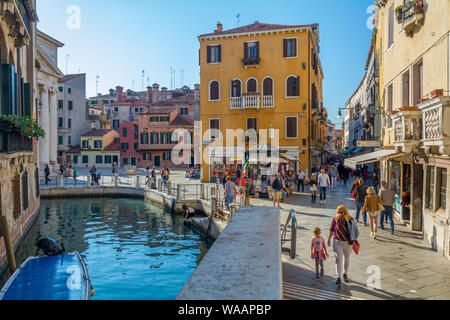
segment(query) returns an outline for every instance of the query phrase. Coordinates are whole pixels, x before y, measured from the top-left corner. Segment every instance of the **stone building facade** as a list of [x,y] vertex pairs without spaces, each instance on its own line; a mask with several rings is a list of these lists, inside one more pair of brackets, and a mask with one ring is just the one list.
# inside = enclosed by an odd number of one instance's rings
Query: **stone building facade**
[[[36,58],[36,25],[35,4],[31,1],[10,1],[0,1],[0,45],[2,88],[2,92],[0,114],[7,115],[28,116],[36,120],[37,114],[36,101],[39,97],[36,76],[35,64]],[[38,142],[35,138],[31,139],[25,138],[18,132],[5,130],[4,126],[0,122],[0,217],[6,217],[13,245],[15,247],[31,225],[35,218],[39,209],[40,202],[39,193]],[[0,273],[6,265],[4,235],[5,227],[0,228]]]
[[55,170],[57,166],[57,101],[58,79],[64,76],[58,66],[58,48],[62,48],[63,44],[37,29],[37,42],[36,57],[38,62],[37,71],[37,82],[40,90],[39,121],[40,126],[46,131],[46,136],[39,141],[39,163],[42,172],[46,163],[51,169]]
[[71,74],[63,77],[58,80],[58,94],[57,119],[53,122],[50,123],[57,126],[58,134],[56,142],[58,155],[58,162],[65,164],[70,161],[70,156],[64,154],[73,147],[79,145],[81,137],[87,130],[86,125],[87,112],[86,103],[86,74]]

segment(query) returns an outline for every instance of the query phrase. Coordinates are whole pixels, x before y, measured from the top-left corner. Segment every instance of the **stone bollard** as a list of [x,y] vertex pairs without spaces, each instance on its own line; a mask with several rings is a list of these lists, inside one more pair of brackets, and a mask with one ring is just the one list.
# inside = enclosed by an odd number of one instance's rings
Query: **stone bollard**
[[162,180],[160,179],[156,180],[158,181],[158,192],[162,192]]
[[181,201],[182,199],[182,185],[180,184],[178,185],[177,186],[177,201]]
[[172,188],[171,190],[172,186],[172,182],[168,181],[167,184],[167,195],[170,196],[172,195]]
[[91,187],[91,176],[87,176],[88,189],[89,188]]
[[64,176],[62,175],[60,175],[60,186],[59,184],[60,188],[64,188]]
[[237,205],[235,204],[231,204],[230,207],[230,222],[235,215],[236,215],[237,209]]
[[205,193],[204,195],[205,189],[203,184],[201,184],[200,187],[200,198],[201,200],[205,199]]
[[119,178],[117,174],[115,175],[114,176],[114,186],[117,187],[119,186]]
[[136,176],[136,187],[139,188],[140,188],[140,179],[141,177],[140,176]]

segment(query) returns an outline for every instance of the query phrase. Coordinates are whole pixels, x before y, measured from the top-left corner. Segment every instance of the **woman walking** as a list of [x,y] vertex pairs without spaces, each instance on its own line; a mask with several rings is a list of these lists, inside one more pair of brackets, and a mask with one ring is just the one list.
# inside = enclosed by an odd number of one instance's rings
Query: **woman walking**
[[[350,265],[350,259],[352,251],[352,245],[350,244],[351,238],[350,231],[350,227],[353,219],[345,206],[339,206],[337,210],[337,215],[332,221],[329,235],[328,240],[328,246],[331,247],[331,238],[334,237],[333,244],[333,248],[334,254],[336,261],[336,271],[337,279],[336,284],[340,286],[342,275],[343,279],[347,284],[349,282],[348,273]],[[344,264],[344,269],[342,274],[342,264]]]
[[367,194],[368,194],[365,198],[364,206],[362,210],[363,215],[365,212],[369,216],[371,231],[371,237],[376,240],[376,236],[378,228],[378,219],[380,215],[380,211],[385,211],[380,197],[376,195],[375,190],[372,186],[367,189]]
[[317,177],[315,173],[313,173],[309,182],[310,186],[311,196],[311,203],[315,204],[316,202],[318,188],[317,183]]
[[236,187],[234,183],[232,182],[230,177],[227,177],[226,179],[225,190],[225,203],[228,211],[230,211],[230,206],[233,202],[234,203],[236,191]]

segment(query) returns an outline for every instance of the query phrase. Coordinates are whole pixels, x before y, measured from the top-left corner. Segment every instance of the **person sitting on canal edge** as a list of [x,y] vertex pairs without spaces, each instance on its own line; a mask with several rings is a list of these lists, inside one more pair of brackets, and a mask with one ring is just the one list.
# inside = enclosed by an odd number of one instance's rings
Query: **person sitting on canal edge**
[[191,221],[195,216],[195,210],[191,207],[186,206],[188,205],[183,205],[184,216],[185,224],[187,221]]

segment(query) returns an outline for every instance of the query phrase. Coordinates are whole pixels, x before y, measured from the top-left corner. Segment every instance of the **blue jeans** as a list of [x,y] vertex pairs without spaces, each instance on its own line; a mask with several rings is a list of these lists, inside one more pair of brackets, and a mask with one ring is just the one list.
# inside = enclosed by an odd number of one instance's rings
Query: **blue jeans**
[[392,233],[394,231],[393,212],[393,207],[391,206],[383,206],[385,207],[385,211],[382,211],[380,217],[380,228],[383,229],[384,229],[384,223],[385,217],[386,215],[388,219],[390,224],[391,230]]
[[[360,213],[363,207],[364,207],[364,204],[365,203],[356,201],[356,219],[358,222],[360,215]],[[367,215],[365,212],[363,215],[363,223],[366,224],[367,220]]]
[[234,195],[225,195],[225,203],[228,211],[229,209],[230,211],[230,204],[234,203]]
[[321,202],[322,200],[326,200],[326,193],[327,187],[320,187],[320,198]]

